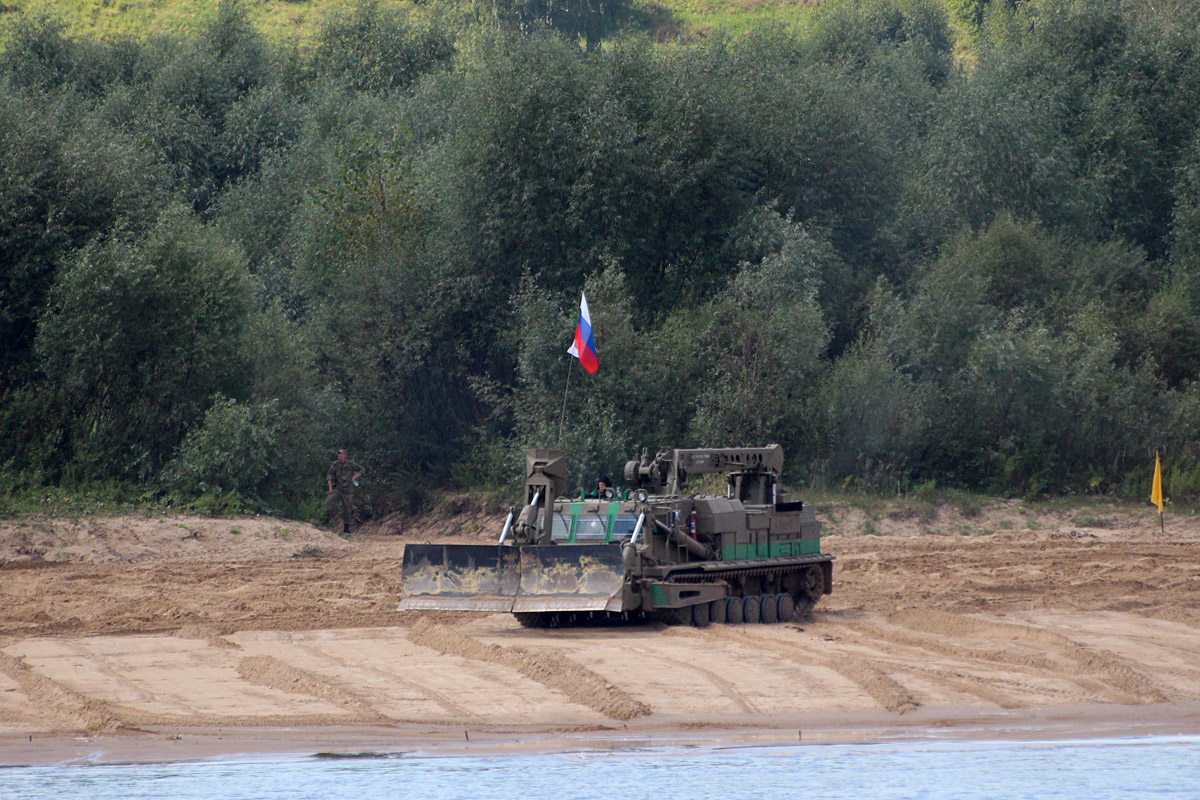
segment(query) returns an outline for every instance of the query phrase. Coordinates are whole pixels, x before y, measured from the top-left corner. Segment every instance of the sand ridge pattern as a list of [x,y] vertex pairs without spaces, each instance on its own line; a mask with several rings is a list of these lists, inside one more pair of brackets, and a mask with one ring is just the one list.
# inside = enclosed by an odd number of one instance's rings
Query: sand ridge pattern
[[110,705],[104,701],[82,695],[30,669],[20,660],[0,650],[0,672],[18,684],[35,706],[48,716],[66,723],[68,729],[82,729],[92,731],[111,730],[122,727],[122,721],[112,713]]
[[876,535],[855,535],[853,510],[840,512],[822,549],[835,555],[834,588],[808,620],[771,626],[635,627],[527,630],[506,614],[395,612],[406,541],[454,541],[452,519],[427,532],[405,519],[404,536],[386,529],[343,538],[282,520],[162,518],[0,520],[0,742],[57,731],[165,731],[177,726],[250,729],[355,726],[383,731],[470,731],[571,731],[606,729],[800,728],[813,716],[877,715],[905,726],[958,715],[1027,714],[1028,720],[1085,706],[1111,708],[1120,717],[1171,709],[1200,718],[1200,518],[1175,519],[1163,537],[1152,514],[1144,523],[1108,511],[1109,528],[1083,528],[1061,515],[1034,519],[1003,507],[992,515],[946,522],[876,520]]
[[552,653],[521,648],[510,648],[481,644],[443,625],[422,620],[406,631],[409,640],[447,654],[500,664],[516,671],[530,679],[562,693],[573,702],[593,709],[610,718],[625,721],[650,713],[649,707],[634,699],[599,675],[574,662]]
[[[744,645],[749,653],[767,653],[804,664],[816,664],[838,673],[857,685],[883,709],[900,714],[913,710],[919,705],[907,689],[868,659],[841,651],[836,658],[822,652],[821,648],[751,633],[756,627],[726,626],[710,626],[701,633],[711,641],[732,641]],[[759,629],[775,633],[786,630],[788,626]],[[691,631],[681,629],[685,635]]]
[[294,693],[311,695],[347,710],[352,715],[353,721],[380,721],[388,719],[369,704],[350,692],[329,683],[319,676],[293,666],[270,656],[248,656],[240,660],[237,667],[238,674],[243,680],[270,688],[278,688]]
[[1056,632],[1021,625],[983,620],[973,617],[933,611],[926,612],[904,611],[893,615],[889,620],[913,629],[953,636],[981,636],[990,640],[1030,642],[1049,647],[1074,660],[1083,668],[1103,675],[1106,681],[1118,690],[1132,696],[1137,702],[1148,703],[1166,702],[1169,698],[1156,683],[1129,666],[1123,659],[1085,647]]

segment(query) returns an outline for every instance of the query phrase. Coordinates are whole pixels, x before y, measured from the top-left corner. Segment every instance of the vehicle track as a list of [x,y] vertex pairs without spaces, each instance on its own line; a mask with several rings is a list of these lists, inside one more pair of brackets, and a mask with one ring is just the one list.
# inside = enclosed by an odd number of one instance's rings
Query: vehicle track
[[[149,702],[154,699],[153,695],[140,686],[126,678],[120,666],[113,663],[107,656],[88,647],[76,640],[68,640],[58,643],[63,649],[93,664],[97,670],[135,696],[142,702]],[[185,709],[191,713],[195,710],[184,705]]]
[[351,716],[346,722],[378,722],[390,719],[357,695],[329,682],[321,676],[286,663],[272,656],[246,656],[239,661],[237,667],[238,675],[247,682],[292,693],[311,696],[346,710]]
[[114,730],[127,725],[108,702],[88,697],[37,673],[20,660],[0,650],[0,671],[17,683],[33,705],[52,717],[60,720],[75,728],[91,731]]
[[[890,666],[892,670],[922,675],[928,679],[940,682],[962,693],[973,696],[1003,708],[1009,709],[1025,707],[1028,703],[1020,700],[1013,694],[1000,690],[989,680],[959,670],[937,669],[900,660],[888,660],[885,656],[873,658],[877,664]],[[914,658],[922,658],[929,650],[912,641],[901,641],[903,637],[887,638],[878,627],[864,623],[846,623],[838,629],[842,641],[885,654],[901,646],[906,653],[893,652],[892,656],[907,654]]]
[[684,669],[696,672],[702,675],[723,695],[733,702],[743,713],[752,714],[762,713],[750,700],[749,701],[731,681],[727,680],[714,670],[708,669],[693,662],[675,658],[641,647],[632,647],[628,650],[644,654],[649,658],[657,659],[675,664]]
[[1086,669],[1103,677],[1116,691],[1131,696],[1138,703],[1169,702],[1169,695],[1149,677],[1131,667],[1120,657],[1082,645],[1059,633],[1025,625],[997,622],[938,611],[901,611],[889,616],[888,621],[914,630],[942,635],[968,636],[972,635],[983,636],[996,640],[1035,644],[1047,647],[1076,662]]
[[901,714],[916,709],[920,704],[903,685],[893,679],[869,659],[843,653],[833,657],[812,647],[742,632],[737,626],[719,625],[690,631],[717,640],[738,642],[759,653],[767,651],[802,665],[817,665],[835,672],[858,686],[885,710]]
[[[875,626],[864,625],[858,629],[865,634],[873,630],[881,643],[902,643],[922,648],[932,653],[957,659],[966,664],[989,665],[1018,670],[1032,677],[1042,676],[1050,680],[1058,679],[1076,686],[1084,694],[1054,693],[1073,702],[1105,702],[1134,703],[1139,702],[1137,695],[1096,677],[1075,672],[1064,672],[1064,662],[1055,660],[1043,652],[1036,652],[973,648],[910,631],[901,634]],[[1034,684],[1029,682],[1021,684],[1032,691]]]
[[404,630],[406,635],[413,642],[447,654],[498,664],[517,671],[534,681],[563,694],[571,701],[592,709],[610,718],[627,721],[650,713],[651,709],[596,673],[560,655],[550,652],[483,644],[442,625],[424,620],[420,620]]
[[298,647],[313,656],[328,662],[346,672],[373,674],[383,679],[406,687],[421,695],[453,716],[463,720],[481,720],[480,716],[467,708],[452,701],[440,693],[423,684],[395,672],[360,664],[352,664],[310,643],[293,643]]

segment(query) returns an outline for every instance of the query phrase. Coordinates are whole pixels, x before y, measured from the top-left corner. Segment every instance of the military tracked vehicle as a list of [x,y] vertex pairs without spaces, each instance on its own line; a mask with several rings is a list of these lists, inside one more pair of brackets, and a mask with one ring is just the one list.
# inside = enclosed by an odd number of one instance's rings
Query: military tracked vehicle
[[[608,620],[651,621],[702,626],[712,623],[771,623],[793,619],[832,590],[832,556],[820,552],[820,524],[806,505],[791,498],[779,484],[784,455],[779,444],[760,448],[666,449],[625,464],[623,490],[608,490],[603,497],[563,498],[567,483],[565,455],[559,450],[527,450],[524,506],[511,511],[496,545],[406,545],[403,561],[401,609],[465,610],[513,613],[523,625],[538,627],[570,626]],[[688,495],[688,482],[697,475],[725,473],[726,492],[723,496]]]

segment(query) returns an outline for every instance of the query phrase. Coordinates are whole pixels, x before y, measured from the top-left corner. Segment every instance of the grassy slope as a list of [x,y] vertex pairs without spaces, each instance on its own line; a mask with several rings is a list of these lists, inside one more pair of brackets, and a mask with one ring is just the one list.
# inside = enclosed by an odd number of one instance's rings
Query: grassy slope
[[[176,34],[194,31],[214,14],[220,0],[0,0],[0,43],[24,13],[47,13],[63,20],[72,35],[102,38],[124,35],[143,37],[159,34]],[[691,37],[717,31],[737,33],[761,23],[791,23],[815,0],[631,0],[639,16],[660,38]],[[326,14],[352,5],[358,0],[243,0],[251,17],[269,39],[276,42],[303,42],[311,38]],[[415,4],[410,0],[377,0],[382,7],[411,8]]]
[[[99,38],[127,35],[139,37],[193,32],[215,15],[220,0],[0,0],[0,9],[7,9],[0,16],[0,41],[24,13],[46,13],[65,21],[69,34]],[[278,42],[304,41],[312,37],[324,16],[329,12],[352,6],[356,0],[242,0],[256,26],[271,40]],[[378,0],[381,7],[411,7],[407,0]]]
[[632,0],[634,6],[654,11],[672,20],[677,31],[685,37],[705,34],[714,31],[736,34],[762,24],[785,24],[794,23],[807,7],[817,4],[818,0]]

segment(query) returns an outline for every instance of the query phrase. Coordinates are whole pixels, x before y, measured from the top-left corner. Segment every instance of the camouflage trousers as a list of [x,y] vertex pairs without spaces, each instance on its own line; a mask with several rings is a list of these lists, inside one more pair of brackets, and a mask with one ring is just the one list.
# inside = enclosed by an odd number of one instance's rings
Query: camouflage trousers
[[353,519],[353,491],[344,492],[336,490],[327,495],[326,506],[326,519],[329,524],[333,522],[336,511],[340,505],[340,515],[344,531],[348,531]]

